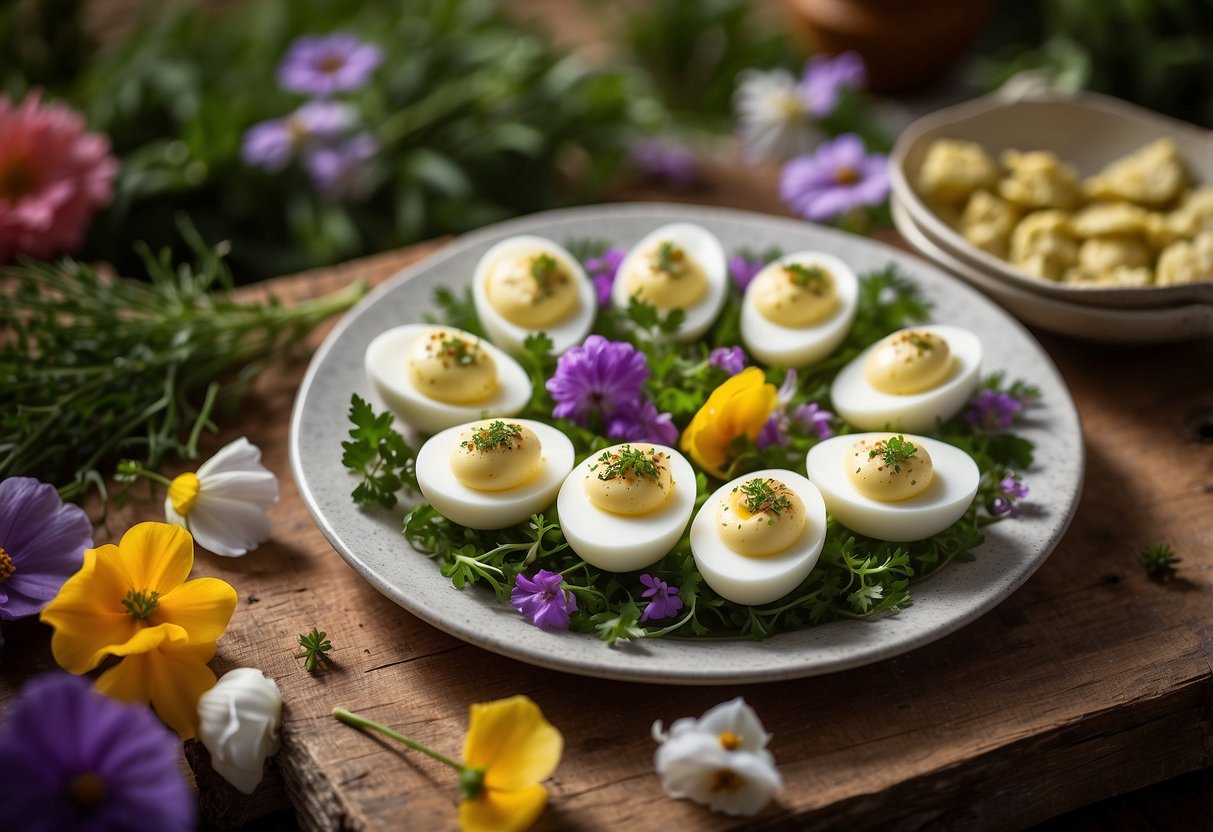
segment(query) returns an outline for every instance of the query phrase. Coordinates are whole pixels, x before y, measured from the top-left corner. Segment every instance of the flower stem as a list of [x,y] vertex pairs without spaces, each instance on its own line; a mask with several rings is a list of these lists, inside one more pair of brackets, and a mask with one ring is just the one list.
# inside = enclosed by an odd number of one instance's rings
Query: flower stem
[[453,768],[462,774],[466,768],[463,764],[453,760],[374,721],[351,712],[343,708],[338,707],[333,710],[332,714],[336,719],[359,729],[367,729],[376,731],[403,744],[407,747],[425,754]]

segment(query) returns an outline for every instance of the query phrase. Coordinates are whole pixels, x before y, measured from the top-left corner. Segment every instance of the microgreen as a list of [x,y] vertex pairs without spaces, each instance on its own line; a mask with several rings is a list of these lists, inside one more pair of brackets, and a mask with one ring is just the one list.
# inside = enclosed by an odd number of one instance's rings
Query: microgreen
[[590,466],[590,471],[597,471],[598,479],[605,481],[615,479],[634,478],[657,479],[660,475],[662,465],[660,452],[654,449],[647,452],[629,445],[625,445],[615,452],[603,452],[594,465]]
[[475,364],[479,358],[480,349],[478,344],[472,345],[462,338],[457,337],[443,338],[439,345],[439,354],[455,362],[457,366],[463,367]]
[[543,253],[532,259],[530,266],[530,273],[538,288],[533,301],[537,303],[551,296],[556,285],[563,283],[566,278],[555,258],[549,254]]
[[930,351],[935,349],[935,345],[920,333],[911,331],[908,335],[908,340],[913,347],[923,352]]
[[390,509],[397,504],[397,491],[406,486],[411,492],[417,489],[413,451],[402,436],[392,428],[394,416],[387,412],[376,415],[368,402],[353,393],[348,419],[355,425],[349,432],[351,440],[342,442],[343,454],[341,464],[362,478],[351,494],[353,501],[360,506],[378,505]]
[[309,633],[298,635],[298,646],[303,649],[293,656],[297,659],[303,659],[304,670],[309,673],[313,672],[319,663],[328,659],[327,653],[332,649],[332,644],[327,638],[327,633],[314,627]]
[[918,447],[906,439],[901,434],[877,443],[876,447],[869,451],[869,459],[880,457],[884,465],[893,468],[896,473],[900,473],[902,463],[907,461],[917,453]]
[[1165,543],[1155,543],[1142,548],[1140,559],[1141,563],[1147,574],[1151,579],[1160,582],[1164,582],[1174,577],[1177,571],[1177,565],[1181,559],[1176,556],[1169,544]]
[[818,265],[808,266],[797,263],[791,263],[782,266],[792,283],[803,288],[811,288],[819,292],[828,287],[828,273]]
[[472,443],[475,449],[483,452],[499,448],[513,448],[515,441],[521,438],[521,429],[519,425],[505,422],[501,420],[495,420],[487,426],[483,426],[473,431]]
[[683,249],[670,241],[663,241],[656,250],[655,263],[657,269],[673,277],[678,277],[683,273],[685,266],[685,253]]
[[747,510],[752,514],[766,513],[777,517],[790,507],[790,502],[785,492],[785,487],[776,481],[768,478],[756,477],[742,484],[740,490],[743,496]]

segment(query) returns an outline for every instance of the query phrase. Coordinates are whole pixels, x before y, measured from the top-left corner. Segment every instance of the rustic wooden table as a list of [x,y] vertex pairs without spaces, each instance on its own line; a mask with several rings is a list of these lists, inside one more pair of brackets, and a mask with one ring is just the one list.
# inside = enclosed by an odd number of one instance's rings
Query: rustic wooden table
[[[221,577],[237,587],[241,600],[213,667],[257,666],[278,681],[286,701],[286,718],[277,771],[250,801],[206,771],[205,753],[192,748],[206,817],[216,825],[231,825],[283,802],[282,783],[304,830],[452,828],[458,791],[443,766],[338,724],[329,714],[338,705],[361,712],[450,754],[460,749],[468,704],[525,692],[566,735],[565,757],[550,784],[552,796],[539,829],[695,828],[1014,828],[1213,763],[1213,369],[1213,341],[1146,347],[1099,347],[1037,332],[1071,389],[1086,430],[1086,487],[1074,524],[1041,570],[996,610],[939,642],[889,661],[835,675],[767,685],[714,688],[651,686],[587,679],[526,665],[457,641],[398,608],[354,574],[316,529],[290,478],[287,451],[288,416],[306,361],[284,362],[260,378],[208,452],[241,433],[258,445],[283,484],[270,542],[242,560],[199,554],[195,573]],[[775,736],[771,746],[786,782],[775,804],[745,824],[666,797],[652,771],[651,722],[692,715],[736,694],[745,695]],[[330,291],[360,277],[376,283],[439,248],[439,241],[263,285],[287,301]],[[52,667],[47,628],[29,620],[6,626],[0,700],[32,672]],[[774,210],[772,181],[713,170],[707,187],[686,199]],[[1137,560],[1141,546],[1166,540],[1183,556],[1179,579],[1163,586],[1148,580]],[[327,630],[334,646],[330,667],[309,676],[292,657],[296,635],[315,626]],[[133,521],[159,517],[159,504],[136,502],[113,514],[97,541],[113,540]]]

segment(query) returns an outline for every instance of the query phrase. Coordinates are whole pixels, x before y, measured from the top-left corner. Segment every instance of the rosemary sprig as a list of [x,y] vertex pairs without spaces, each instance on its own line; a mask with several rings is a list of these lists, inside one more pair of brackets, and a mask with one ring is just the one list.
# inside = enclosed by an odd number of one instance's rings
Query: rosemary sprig
[[215,429],[213,414],[222,396],[229,404],[270,358],[280,354],[328,316],[351,306],[366,290],[361,282],[324,297],[285,307],[272,298],[265,302],[242,302],[231,297],[232,278],[224,259],[227,244],[209,248],[190,225],[182,223],[182,233],[196,255],[195,263],[174,265],[167,251],[156,254],[141,246],[148,281],[104,276],[86,264],[67,260],[57,263],[28,263],[0,271],[0,317],[12,333],[0,343],[0,445],[0,478],[22,474],[56,484],[65,498],[77,497],[92,483],[102,485],[101,467],[120,457],[141,458],[148,469],[157,469],[168,454],[194,458],[201,429]]

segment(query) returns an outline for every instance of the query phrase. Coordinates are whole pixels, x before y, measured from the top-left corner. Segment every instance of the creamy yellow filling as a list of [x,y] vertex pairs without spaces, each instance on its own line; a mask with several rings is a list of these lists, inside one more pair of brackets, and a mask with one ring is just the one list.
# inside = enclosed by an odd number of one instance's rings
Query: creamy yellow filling
[[924,492],[934,479],[933,462],[925,447],[900,435],[891,435],[879,440],[863,439],[851,446],[845,458],[848,479],[857,492],[868,498],[883,502],[896,502],[908,499]]
[[749,290],[756,309],[767,321],[789,328],[799,328],[819,323],[834,313],[839,305],[834,277],[829,271],[820,267],[797,264],[780,265],[776,264],[766,268],[757,276]]
[[662,311],[688,308],[703,298],[708,289],[708,279],[701,265],[687,252],[672,241],[661,241],[645,254],[622,278],[627,289],[627,294],[652,304]]
[[504,420],[486,420],[466,427],[461,431],[449,457],[452,473],[459,482],[471,489],[495,492],[515,488],[528,482],[536,476],[542,465],[542,447],[539,439],[530,428]]
[[670,499],[676,485],[671,474],[668,455],[647,444],[625,444],[606,449],[598,455],[584,480],[585,491],[591,503],[601,510],[616,514],[634,516],[648,514],[660,509]]
[[951,376],[955,361],[946,340],[930,331],[907,329],[892,334],[881,341],[868,357],[864,368],[866,380],[875,390],[896,395],[905,395],[923,392],[939,386]]
[[410,378],[416,390],[426,397],[450,404],[474,404],[488,400],[498,389],[497,371],[492,358],[477,341],[447,330],[436,329],[418,339],[411,350],[408,359]]
[[485,289],[489,305],[510,323],[529,328],[537,328],[551,325],[565,319],[575,312],[579,306],[579,297],[572,275],[561,259],[539,249],[500,259],[491,266],[487,273]]
[[733,488],[727,499],[717,504],[716,515],[719,537],[733,551],[746,557],[765,557],[777,554],[787,549],[800,538],[807,522],[805,509],[801,498],[782,482],[771,478],[754,478]]

